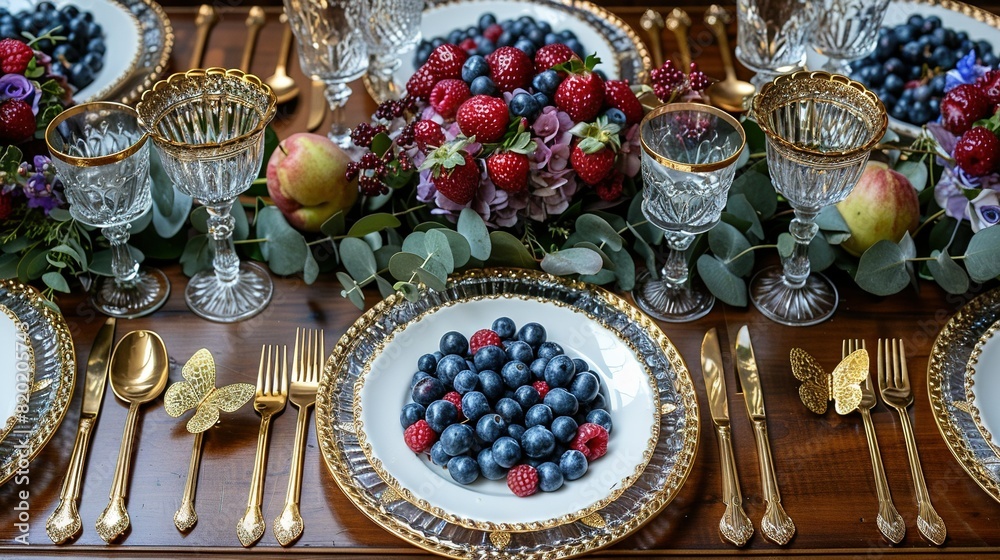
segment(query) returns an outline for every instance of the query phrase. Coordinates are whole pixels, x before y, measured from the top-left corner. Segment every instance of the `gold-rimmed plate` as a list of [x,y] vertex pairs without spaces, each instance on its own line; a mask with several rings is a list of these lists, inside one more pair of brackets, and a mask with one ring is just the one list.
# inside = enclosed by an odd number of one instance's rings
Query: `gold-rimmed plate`
[[[691,469],[697,445],[698,419],[693,383],[680,355],[656,324],[623,299],[602,289],[532,271],[496,269],[470,272],[451,281],[448,291],[427,293],[414,304],[394,295],[370,310],[342,337],[325,368],[317,400],[317,428],[324,459],[338,484],[359,509],[384,528],[415,545],[445,556],[491,555],[507,558],[569,557],[604,547],[640,528],[674,498]],[[449,330],[472,331],[502,315],[521,322],[540,321],[569,354],[585,357],[602,376],[614,425],[608,455],[594,462],[586,475],[557,491],[519,498],[510,493],[503,481],[479,480],[466,487],[453,482],[447,472],[410,452],[403,444],[398,412],[407,399],[416,357],[433,349],[441,335]]]
[[23,326],[34,366],[27,388],[18,386],[21,380],[16,379],[13,387],[1,387],[0,391],[13,390],[27,400],[16,399],[15,416],[10,430],[0,442],[0,485],[4,484],[40,452],[55,432],[65,416],[73,393],[76,371],[72,339],[63,316],[51,308],[36,290],[12,280],[0,280],[0,305],[4,310],[4,316]]
[[174,35],[171,23],[163,9],[155,0],[115,0],[133,14],[138,22],[140,30],[141,52],[136,65],[130,75],[103,99],[116,101],[133,106],[139,99],[142,93],[150,88],[167,72],[174,41]]
[[929,359],[927,380],[929,400],[938,428],[946,444],[965,471],[995,500],[1000,501],[1000,457],[982,432],[974,414],[974,408],[968,397],[970,364],[980,340],[1000,318],[1000,289],[995,289],[972,300],[950,319],[939,334],[932,347]]
[[993,324],[979,339],[975,346],[968,362],[966,378],[966,393],[971,415],[984,439],[993,449],[995,454],[1000,458],[1000,405],[1000,343],[1000,321]]

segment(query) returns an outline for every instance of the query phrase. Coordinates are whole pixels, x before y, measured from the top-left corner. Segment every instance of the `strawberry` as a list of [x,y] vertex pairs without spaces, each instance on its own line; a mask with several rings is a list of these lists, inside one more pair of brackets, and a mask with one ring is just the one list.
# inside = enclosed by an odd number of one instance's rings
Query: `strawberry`
[[430,102],[434,109],[443,117],[449,119],[454,117],[460,105],[471,96],[469,85],[460,79],[449,78],[441,80],[435,85],[430,94]]
[[994,133],[982,126],[977,126],[970,129],[963,134],[956,144],[953,154],[957,165],[969,175],[975,177],[986,175],[997,169],[997,165],[1000,160],[1000,141]]
[[605,103],[610,107],[616,108],[620,110],[625,114],[627,124],[633,124],[642,120],[643,114],[643,107],[635,94],[626,80],[609,80],[604,83],[604,95]]
[[430,73],[434,75],[438,80],[450,78],[460,78],[462,66],[468,58],[468,53],[460,47],[456,45],[446,43],[441,45],[433,50],[427,61],[421,68],[427,67]]
[[36,128],[36,122],[31,105],[21,100],[10,99],[0,104],[0,141],[16,144],[30,139],[34,135]]
[[462,103],[457,112],[456,120],[462,133],[468,137],[475,137],[479,143],[495,143],[502,139],[508,126],[510,118],[507,106],[503,99],[484,95],[476,95]]
[[480,183],[481,173],[475,158],[464,149],[471,139],[463,139],[440,147],[430,153],[420,167],[421,170],[431,169],[432,173],[431,178],[436,188],[443,196],[460,205],[467,205],[474,197]]
[[573,59],[580,59],[567,45],[560,43],[554,43],[542,47],[536,52],[534,60],[535,72],[540,73],[557,65],[563,64]]
[[584,182],[591,185],[595,185],[607,176],[613,168],[615,160],[615,154],[611,149],[605,148],[601,148],[595,152],[588,153],[581,149],[578,143],[572,150],[570,158],[570,162],[574,170]]
[[408,95],[414,98],[428,99],[434,87],[439,80],[426,66],[422,66],[409,78],[406,84],[406,88]]
[[620,147],[619,126],[608,121],[607,117],[601,116],[593,123],[579,123],[570,130],[571,134],[580,138],[573,148],[570,155],[570,163],[572,167],[584,182],[591,185],[596,185],[608,176],[614,166],[617,151]]
[[489,178],[498,188],[511,193],[517,193],[526,189],[528,183],[529,167],[529,158],[525,155],[510,151],[504,152],[495,152],[486,159],[486,167]]
[[991,70],[977,80],[975,84],[988,99],[990,104],[995,105],[1000,103],[1000,70]]
[[495,23],[490,25],[482,32],[482,36],[486,39],[490,41],[495,44],[503,33],[504,31],[502,26]]
[[34,56],[33,50],[25,43],[16,39],[9,38],[0,40],[0,74],[24,74],[31,60]]
[[485,58],[490,67],[492,80],[502,92],[510,92],[518,88],[527,89],[530,85],[534,72],[534,65],[530,58],[521,50],[510,46],[499,48]]
[[414,139],[419,149],[425,150],[429,147],[437,148],[445,143],[445,137],[441,127],[437,122],[430,120],[421,120],[414,123],[413,129]]
[[565,71],[569,74],[560,84],[555,93],[554,100],[557,107],[567,113],[574,121],[579,123],[593,120],[599,114],[604,102],[604,87],[603,80],[591,71],[600,61],[596,56],[588,56],[586,62],[581,63],[577,60],[571,60],[564,64],[555,66],[556,71]]
[[987,95],[978,87],[972,84],[962,84],[949,91],[941,101],[940,108],[944,128],[956,135],[960,135],[969,130],[974,122],[987,116],[992,108]]

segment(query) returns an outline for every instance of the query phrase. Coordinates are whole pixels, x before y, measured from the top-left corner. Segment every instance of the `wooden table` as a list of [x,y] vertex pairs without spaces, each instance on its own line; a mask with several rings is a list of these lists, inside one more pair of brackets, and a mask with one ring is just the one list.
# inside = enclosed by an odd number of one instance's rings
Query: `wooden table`
[[[772,323],[755,311],[718,304],[710,315],[694,323],[662,326],[687,361],[698,392],[702,428],[695,468],[675,500],[643,529],[598,556],[852,555],[876,557],[886,554],[938,555],[1000,552],[1000,505],[982,491],[953,458],[936,428],[927,399],[925,377],[928,352],[937,333],[951,315],[981,289],[964,296],[948,296],[926,281],[919,295],[909,292],[882,299],[857,290],[849,278],[834,274],[841,291],[840,309],[832,320],[811,328],[789,328]],[[185,481],[192,436],[162,409],[162,399],[144,408],[137,435],[128,502],[133,527],[117,545],[104,545],[92,527],[106,504],[127,408],[108,390],[87,462],[81,504],[84,532],[74,543],[56,547],[45,536],[45,521],[54,508],[74,440],[80,410],[82,382],[78,384],[66,420],[45,449],[30,465],[30,482],[22,487],[9,482],[0,489],[0,557],[228,555],[243,552],[235,535],[235,523],[245,510],[259,418],[248,405],[207,433],[197,500],[200,522],[188,535],[179,534],[172,521]],[[894,502],[908,524],[904,543],[891,548],[880,537],[874,522],[877,504],[861,417],[811,414],[800,403],[788,363],[788,349],[802,346],[830,368],[839,358],[841,340],[862,336],[872,345],[879,336],[905,338],[916,399],[911,411],[931,498],[949,528],[947,544],[939,549],[922,542],[915,525],[915,506],[903,440],[895,414],[880,404],[873,412]],[[206,346],[214,353],[220,383],[255,380],[259,347],[266,343],[292,344],[296,326],[325,328],[329,349],[359,315],[330,274],[307,287],[300,278],[275,278],[274,302],[259,316],[236,325],[220,325],[200,319],[187,310],[182,297],[186,280],[178,266],[166,266],[174,290],[166,306],[149,318],[119,322],[117,338],[134,329],[154,329],[164,337],[172,360],[171,381],[180,380],[180,367],[195,351]],[[309,435],[303,478],[302,509],[306,532],[291,549],[279,549],[269,526],[283,504],[296,417],[291,407],[274,423],[263,507],[269,529],[251,553],[305,555],[323,554],[390,556],[423,554],[368,520],[337,488],[319,454],[315,433]],[[745,549],[738,550],[721,542],[717,527],[722,512],[718,453],[700,372],[699,347],[705,330],[718,327],[726,363],[735,445],[745,506],[758,531]],[[793,541],[783,548],[764,541],[758,530],[763,508],[752,430],[736,391],[730,351],[737,329],[749,324],[765,388],[769,427],[783,503],[799,529]],[[242,48],[244,10],[224,11],[206,53],[206,65],[236,65]],[[84,365],[102,319],[78,293],[59,299],[76,343],[78,362]],[[273,69],[280,32],[275,11],[271,9],[252,70],[266,76]],[[169,12],[176,30],[175,68],[187,61],[193,38],[193,10],[180,7]],[[30,491],[30,546],[17,544],[14,509],[21,490]],[[275,125],[281,136],[304,128],[307,87],[297,107],[284,107]],[[374,106],[358,83],[347,114],[370,114]],[[720,76],[716,47],[707,43],[697,59],[708,72]],[[615,10],[635,25],[642,9],[623,7]],[[295,62],[292,76],[308,84]]]

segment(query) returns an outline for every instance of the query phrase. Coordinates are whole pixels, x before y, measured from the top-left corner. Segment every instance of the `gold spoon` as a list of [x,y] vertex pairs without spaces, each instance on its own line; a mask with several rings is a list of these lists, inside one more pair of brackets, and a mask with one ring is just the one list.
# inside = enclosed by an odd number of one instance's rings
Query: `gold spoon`
[[652,9],[647,9],[640,18],[640,26],[648,33],[650,41],[649,44],[652,55],[654,67],[658,68],[663,65],[664,60],[662,46],[662,35],[665,25],[662,15],[658,12]]
[[108,505],[96,522],[97,532],[104,541],[110,542],[122,534],[130,526],[130,519],[124,504],[128,481],[134,436],[140,405],[153,400],[163,391],[168,379],[168,355],[162,339],[152,331],[138,330],[126,334],[118,343],[113,352],[109,367],[109,377],[111,386],[117,398],[130,403]]
[[251,73],[251,63],[255,49],[256,42],[260,31],[266,22],[266,15],[263,9],[258,6],[254,6],[250,10],[247,18],[245,22],[247,29],[247,37],[241,63],[239,68],[247,73]]
[[299,90],[294,79],[287,74],[286,64],[290,53],[293,36],[291,28],[288,24],[287,15],[282,13],[279,20],[281,24],[285,26],[279,51],[278,60],[274,73],[263,81],[271,88],[277,99],[277,104],[284,104],[294,99],[299,94]]
[[196,28],[196,32],[195,47],[188,65],[189,68],[201,68],[205,49],[211,30],[219,20],[218,12],[212,5],[204,4],[199,7],[195,22]]
[[746,103],[755,93],[755,88],[751,83],[739,80],[736,76],[727,38],[726,26],[731,20],[729,15],[720,5],[713,5],[706,11],[705,22],[712,30],[718,41],[725,70],[726,78],[722,81],[711,84],[707,91],[712,104],[722,109],[733,112],[743,112],[747,110]]
[[690,73],[691,56],[688,38],[688,31],[691,26],[691,20],[687,12],[679,8],[674,8],[668,15],[665,21],[666,28],[674,33],[678,45],[680,62],[680,69],[685,75]]

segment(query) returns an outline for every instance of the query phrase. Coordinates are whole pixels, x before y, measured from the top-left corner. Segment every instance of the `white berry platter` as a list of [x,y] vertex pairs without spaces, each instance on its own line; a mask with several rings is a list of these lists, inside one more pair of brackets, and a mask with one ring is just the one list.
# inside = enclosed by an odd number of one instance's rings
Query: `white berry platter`
[[[337,484],[362,512],[396,536],[432,552],[455,558],[488,556],[508,558],[571,557],[605,547],[629,535],[666,507],[679,492],[694,462],[699,430],[697,407],[691,376],[675,347],[654,322],[622,298],[600,288],[528,270],[487,269],[469,272],[450,281],[447,291],[425,291],[415,303],[395,294],[366,312],[341,339],[325,366],[317,399],[317,431],[323,456]],[[567,355],[587,361],[599,378],[612,423],[607,454],[593,461],[584,475],[555,490],[518,498],[502,479],[494,482],[481,477],[467,486],[455,482],[448,471],[406,447],[399,411],[410,400],[410,384],[419,356],[437,350],[440,337],[451,330],[469,335],[503,316],[511,318],[517,326],[536,321],[546,327],[547,339],[559,343]]]

